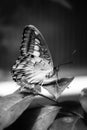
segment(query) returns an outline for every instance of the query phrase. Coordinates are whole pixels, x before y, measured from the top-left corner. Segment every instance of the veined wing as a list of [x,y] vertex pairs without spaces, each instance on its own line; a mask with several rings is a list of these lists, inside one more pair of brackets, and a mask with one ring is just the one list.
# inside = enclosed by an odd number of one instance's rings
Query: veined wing
[[16,62],[16,63],[13,67],[12,69],[13,79],[17,82],[19,83],[27,81],[25,82],[29,83],[38,83],[42,81],[46,81],[46,75],[50,74],[48,73],[53,73],[53,63],[50,52],[44,39],[42,35],[37,28],[32,25],[28,25],[30,26],[26,26],[23,32],[23,40],[21,44],[20,51],[21,55]]
[[22,56],[26,56],[28,54],[34,55],[34,56],[43,58],[50,62],[53,67],[53,63],[51,55],[47,45],[43,36],[39,30],[34,26],[33,25],[29,25],[25,27],[23,32],[23,36],[22,40],[23,40],[21,44],[20,51],[20,52]]

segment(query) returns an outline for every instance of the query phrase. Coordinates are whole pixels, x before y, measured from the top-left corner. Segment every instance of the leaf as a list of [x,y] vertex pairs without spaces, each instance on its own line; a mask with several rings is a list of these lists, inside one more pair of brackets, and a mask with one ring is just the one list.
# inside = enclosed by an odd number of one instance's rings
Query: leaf
[[84,118],[77,114],[75,114],[71,112],[72,113],[68,112],[70,113],[66,113],[65,115],[62,115],[63,113],[60,115],[62,116],[59,116],[60,112],[57,117],[59,117],[55,119],[57,120],[54,120],[54,121],[48,129],[49,130],[87,130],[87,124],[86,126],[87,120],[84,119]]
[[0,97],[0,130],[2,130],[13,123],[23,112],[27,109],[34,98],[34,97],[33,95],[29,95],[29,94],[25,96],[24,95],[24,94],[17,91],[17,92],[14,93],[10,95],[2,97]]
[[79,100],[80,100],[81,105],[85,112],[87,113],[87,88],[83,88],[85,89],[82,89]]
[[56,116],[59,111],[60,108],[56,106],[45,106],[47,107],[43,107],[40,112],[32,128],[32,130],[47,130],[50,125],[51,125],[54,120]]
[[65,116],[67,117],[63,117],[55,120],[51,126],[50,126],[48,130],[77,130],[76,125],[77,122],[80,118],[77,116]]
[[62,93],[65,89],[65,88],[69,86],[69,85],[72,81],[74,78],[75,77],[70,78],[63,78],[59,79],[57,82],[52,83],[48,85],[44,85],[43,87],[49,91],[49,94],[50,92],[54,99],[55,97],[55,100],[59,100],[58,99]]
[[63,104],[57,116],[56,115],[56,120],[54,120],[54,121],[48,129],[49,130],[85,130],[87,129],[87,125],[85,124],[87,124],[87,120],[85,119],[83,115],[83,111],[79,103],[77,102],[68,102],[64,104],[63,102]]

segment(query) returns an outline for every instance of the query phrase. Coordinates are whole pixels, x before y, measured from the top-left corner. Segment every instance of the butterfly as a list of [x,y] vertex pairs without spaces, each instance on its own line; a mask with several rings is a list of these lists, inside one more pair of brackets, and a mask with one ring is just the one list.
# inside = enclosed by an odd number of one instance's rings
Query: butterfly
[[[41,33],[35,26],[31,25],[26,25],[23,31],[23,35],[21,44],[20,49],[20,55],[16,61],[12,68],[12,74],[13,80],[17,82],[21,87],[22,88],[28,88],[30,91],[33,90],[36,92],[40,93],[41,91],[41,87],[44,86],[47,88],[46,85],[54,82],[56,83],[55,88],[55,92],[56,92],[61,88],[58,85],[58,81],[57,83],[58,78],[57,74],[54,68],[52,57],[45,40],[42,34]],[[62,90],[65,88],[61,89]]]

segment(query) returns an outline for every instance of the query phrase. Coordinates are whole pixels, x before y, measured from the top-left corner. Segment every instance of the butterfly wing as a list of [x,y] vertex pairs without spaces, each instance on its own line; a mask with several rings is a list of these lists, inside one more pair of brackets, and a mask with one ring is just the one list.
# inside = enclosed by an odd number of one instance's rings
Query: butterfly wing
[[23,85],[31,83],[38,83],[45,79],[46,75],[47,74],[51,72],[53,72],[53,63],[50,52],[44,39],[42,35],[38,29],[32,25],[29,25],[25,27],[23,33],[23,38],[20,49],[20,53],[21,55],[16,62],[16,63],[13,67],[12,69],[13,79],[17,82],[22,85],[23,83]]
[[26,26],[23,32],[23,39],[22,37],[23,40],[21,44],[20,51],[21,55],[24,56],[28,54],[31,54],[38,57],[38,56],[45,59],[50,62],[53,67],[53,63],[50,52],[43,36],[39,30],[34,26],[32,25],[28,25],[30,26]]

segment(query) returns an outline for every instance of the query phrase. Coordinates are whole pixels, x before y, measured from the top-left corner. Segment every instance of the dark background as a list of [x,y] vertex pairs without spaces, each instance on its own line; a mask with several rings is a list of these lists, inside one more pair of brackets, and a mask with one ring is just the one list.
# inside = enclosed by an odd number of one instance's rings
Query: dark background
[[[44,36],[46,40],[52,56],[54,63],[55,66],[59,64],[63,63],[66,61],[73,60],[73,65],[68,65],[65,69],[61,69],[62,71],[62,75],[67,77],[67,73],[72,75],[73,76],[83,75],[87,75],[87,57],[86,59],[87,53],[87,47],[86,43],[87,39],[86,37],[87,31],[87,19],[86,21],[87,13],[87,5],[85,0],[34,0],[1,0],[0,3],[0,81],[10,80],[11,79],[11,75],[9,73],[13,64],[14,64],[19,54],[19,49],[21,41],[22,33],[25,25],[32,24],[38,28]],[[26,113],[24,113],[26,118],[28,116],[27,121],[26,119],[24,123],[24,115],[21,115],[23,116],[19,118],[19,121],[17,125],[17,122],[12,126],[19,125],[20,122],[20,126],[21,125],[24,127],[29,124],[29,120],[28,120],[31,115],[29,117],[29,111]],[[72,53],[75,49],[76,50],[76,54],[72,57]],[[20,120],[22,117],[22,123]],[[13,128],[11,125],[10,129]],[[0,86],[1,88],[1,83]],[[70,98],[69,96],[68,99]]]
[[[53,60],[55,65],[57,65],[69,60],[73,59],[73,68],[77,68],[75,69],[82,68],[86,70],[82,73],[83,74],[87,74],[87,69],[86,69],[87,61],[86,54],[87,56],[87,46],[86,44],[87,40],[86,36],[87,28],[87,22],[86,18],[87,16],[87,12],[86,14],[87,8],[86,1],[84,0],[83,1],[79,0],[13,0],[15,1],[7,0],[9,1],[2,0],[4,1],[0,1],[0,69],[1,75],[5,75],[6,76],[7,71],[7,75],[16,59],[19,54],[19,48],[20,46],[23,29],[25,25],[32,24],[38,28],[44,36],[47,42],[49,48],[51,52]],[[76,50],[76,54],[75,54],[72,59],[72,53],[75,49]],[[4,73],[6,73],[5,74],[1,74]],[[80,70],[78,71],[81,72]]]

